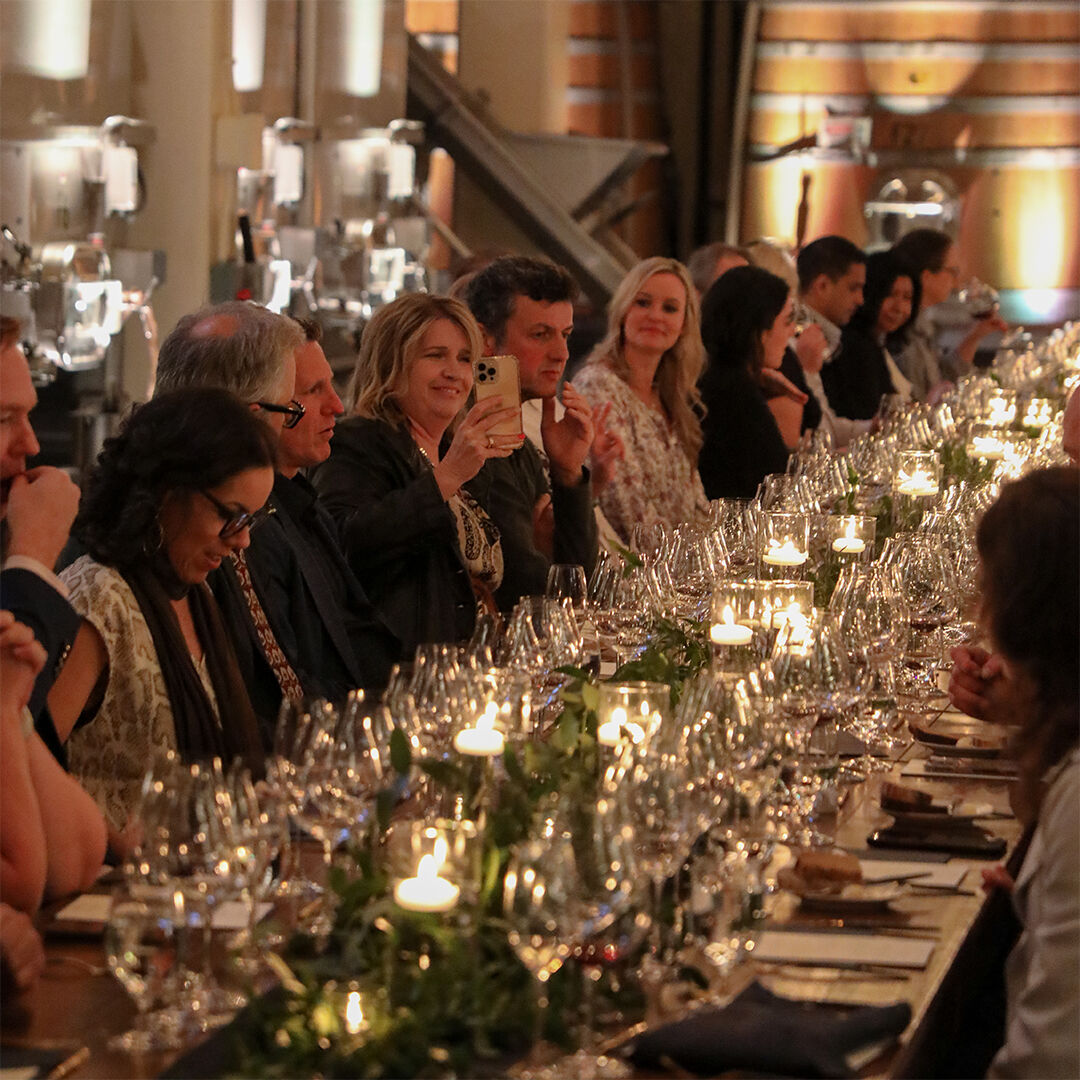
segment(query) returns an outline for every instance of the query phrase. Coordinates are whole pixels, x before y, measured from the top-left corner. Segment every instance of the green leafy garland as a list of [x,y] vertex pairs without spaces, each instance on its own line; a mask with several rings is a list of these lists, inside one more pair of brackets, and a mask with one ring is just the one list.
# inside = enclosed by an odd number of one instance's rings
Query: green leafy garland
[[[596,734],[600,687],[585,671],[569,667],[560,716],[547,740],[526,743],[520,755],[508,746],[502,758],[503,780],[487,788],[479,896],[444,916],[403,911],[392,899],[391,880],[378,861],[378,843],[350,851],[350,872],[335,866],[330,881],[338,901],[333,930],[321,949],[310,935],[295,934],[281,957],[270,957],[281,984],[271,993],[255,999],[233,1024],[231,1067],[237,1075],[342,1077],[496,1075],[527,1050],[534,1030],[536,1004],[531,978],[510,947],[500,907],[502,879],[512,846],[530,834],[539,802],[556,790],[573,805],[586,805],[597,797],[598,769]],[[659,620],[642,655],[617,670],[614,680],[644,680],[667,683],[676,702],[684,683],[708,663],[710,654],[705,624]],[[476,806],[482,782],[481,767],[422,758],[414,761],[404,735],[395,731],[390,751],[395,771],[409,778],[418,770],[467,806]],[[567,963],[545,986],[549,1007],[544,1037],[569,1047],[581,987],[574,963]],[[357,995],[365,1018],[351,1032],[345,1014],[349,994]],[[393,800],[380,798],[376,826],[382,832],[388,823]]]

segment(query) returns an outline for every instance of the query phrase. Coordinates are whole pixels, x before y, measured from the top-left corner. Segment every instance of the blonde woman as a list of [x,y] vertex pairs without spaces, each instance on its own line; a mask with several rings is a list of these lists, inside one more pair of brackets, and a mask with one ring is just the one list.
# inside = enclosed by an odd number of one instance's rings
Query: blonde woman
[[608,332],[573,379],[575,385],[595,407],[610,403],[607,427],[621,438],[626,454],[615,466],[613,479],[600,494],[600,504],[604,514],[625,542],[634,524],[660,521],[669,526],[702,517],[708,506],[696,466],[701,444],[701,399],[696,386],[706,358],[700,337],[698,297],[685,267],[676,260],[658,257],[642,261],[623,280],[609,304]]
[[462,414],[473,384],[472,362],[483,351],[479,328],[467,308],[455,299],[410,293],[381,308],[366,327],[347,395],[352,415],[337,425],[329,459],[315,471],[314,484],[335,521],[350,565],[377,609],[411,654],[418,643],[458,641],[471,633],[478,599],[486,601],[502,579],[502,556],[498,530],[464,488],[490,458],[509,456],[521,443],[521,437],[489,435],[491,428],[514,413],[493,397]]

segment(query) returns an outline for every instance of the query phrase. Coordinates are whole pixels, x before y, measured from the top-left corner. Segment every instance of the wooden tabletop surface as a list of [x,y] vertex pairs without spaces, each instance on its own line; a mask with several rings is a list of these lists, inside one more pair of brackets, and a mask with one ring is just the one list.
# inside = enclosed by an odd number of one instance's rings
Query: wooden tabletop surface
[[[136,1013],[127,995],[106,968],[102,938],[58,937],[48,933],[48,918],[43,916],[48,963],[38,985],[18,1001],[5,1000],[0,1018],[4,1045],[52,1046],[74,1052],[86,1047],[90,1054],[69,1075],[76,1077],[154,1077],[175,1058],[175,1054],[137,1058],[107,1049],[108,1038],[132,1026]],[[995,860],[959,860],[967,869],[959,893],[934,893],[912,888],[892,904],[901,923],[940,928],[928,966],[923,970],[911,970],[902,979],[860,978],[859,971],[791,970],[748,963],[738,978],[758,978],[773,991],[785,996],[838,1003],[883,1004],[906,1000],[912,1007],[912,1019],[900,1047],[866,1066],[864,1075],[888,1075],[914,1040],[933,1038],[932,1005],[986,899],[981,889],[980,870]],[[928,756],[925,746],[913,743],[889,772],[874,772],[865,783],[852,787],[832,827],[837,844],[854,851],[865,850],[868,834],[891,820],[879,807],[882,779],[897,779],[904,760]],[[927,781],[904,778],[899,782],[931,792],[936,797],[956,797],[992,805],[996,811],[1008,812],[1008,784],[1002,781],[960,780]],[[770,901],[770,918],[777,922],[814,920],[797,909],[796,899],[782,892]],[[1015,819],[1003,816],[984,823],[988,830],[1004,838],[1012,849],[1021,831]],[[954,727],[966,721],[954,714],[946,714],[936,722]],[[973,731],[986,728],[968,720]],[[904,851],[889,856],[902,861]]]

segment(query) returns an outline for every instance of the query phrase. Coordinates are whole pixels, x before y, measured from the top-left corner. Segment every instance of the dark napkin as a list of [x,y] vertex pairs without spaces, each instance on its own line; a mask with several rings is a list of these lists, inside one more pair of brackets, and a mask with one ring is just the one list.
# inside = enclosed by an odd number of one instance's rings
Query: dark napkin
[[639,1068],[662,1068],[665,1059],[699,1075],[713,1075],[737,1068],[775,1075],[815,1078],[845,1078],[855,1076],[844,1056],[899,1035],[911,1021],[911,1008],[906,1002],[884,1007],[861,1006],[848,1009],[822,1003],[798,1001],[779,997],[754,981],[724,1008],[702,1008],[687,1018],[644,1033],[624,1044],[621,1052]]
[[9,1069],[36,1068],[36,1076],[44,1077],[68,1058],[77,1047],[76,1045],[58,1049],[54,1047],[49,1048],[22,1046],[6,1046],[0,1046],[0,1069]]

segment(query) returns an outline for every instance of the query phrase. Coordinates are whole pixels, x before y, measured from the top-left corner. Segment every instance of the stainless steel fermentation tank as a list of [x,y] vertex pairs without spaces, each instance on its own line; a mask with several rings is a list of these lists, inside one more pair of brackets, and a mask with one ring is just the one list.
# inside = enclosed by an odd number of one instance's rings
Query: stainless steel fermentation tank
[[49,126],[0,142],[0,217],[3,228],[0,271],[0,312],[21,320],[23,343],[37,387],[50,387],[61,372],[72,375],[70,410],[75,424],[65,449],[63,435],[56,437],[56,455],[82,470],[93,458],[128,403],[123,392],[123,355],[116,338],[129,315],[139,315],[146,347],[156,359],[157,336],[150,297],[164,276],[164,258],[161,252],[133,250],[120,244],[124,223],[139,211],[145,198],[137,150],[153,141],[153,128],[141,121],[113,115],[100,126]]

